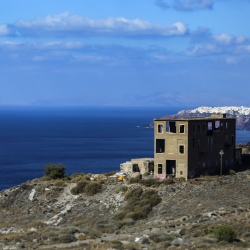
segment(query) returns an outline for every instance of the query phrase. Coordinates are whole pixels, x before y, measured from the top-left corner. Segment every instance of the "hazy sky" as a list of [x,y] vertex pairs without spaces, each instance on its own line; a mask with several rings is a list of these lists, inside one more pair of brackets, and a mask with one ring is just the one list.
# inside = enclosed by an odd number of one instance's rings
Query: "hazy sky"
[[211,106],[222,105],[244,105],[249,106],[250,86],[250,0],[70,0],[9,0],[0,2],[0,105],[39,104],[127,105],[207,105]]

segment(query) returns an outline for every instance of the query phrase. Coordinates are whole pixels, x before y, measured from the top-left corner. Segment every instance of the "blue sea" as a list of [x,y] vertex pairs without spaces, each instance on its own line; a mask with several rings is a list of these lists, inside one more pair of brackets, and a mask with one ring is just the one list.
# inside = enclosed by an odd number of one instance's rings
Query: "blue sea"
[[[186,107],[176,107],[172,108],[164,107],[55,107],[0,107],[0,190],[2,190],[29,180],[43,176],[43,167],[49,163],[61,163],[65,165],[67,174],[71,174],[76,172],[93,173],[101,173],[115,170],[119,170],[120,164],[132,158],[153,157],[153,128],[144,128],[155,118],[173,114]],[[247,143],[250,139],[250,131],[237,131],[237,137],[236,142]]]

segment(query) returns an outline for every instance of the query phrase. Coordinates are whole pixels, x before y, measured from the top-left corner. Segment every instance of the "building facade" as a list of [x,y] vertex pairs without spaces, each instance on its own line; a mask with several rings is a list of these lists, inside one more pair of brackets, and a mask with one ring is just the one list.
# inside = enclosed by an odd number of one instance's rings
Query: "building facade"
[[[220,173],[221,165],[223,169],[228,168],[234,164],[235,160],[235,150],[236,122],[235,118],[227,118],[225,114],[213,115],[211,117],[197,118],[160,118],[154,120],[154,172],[155,178],[164,178],[169,176],[173,176],[178,178],[183,177],[186,179],[205,174],[211,174]],[[221,157],[222,159],[222,166],[221,163]]]

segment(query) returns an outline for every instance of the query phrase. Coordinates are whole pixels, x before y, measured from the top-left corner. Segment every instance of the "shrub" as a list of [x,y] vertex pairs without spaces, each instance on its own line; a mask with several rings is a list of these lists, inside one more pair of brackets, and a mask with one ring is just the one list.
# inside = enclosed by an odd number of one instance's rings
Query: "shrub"
[[114,219],[119,220],[121,220],[125,217],[126,213],[124,211],[120,211],[116,213],[114,217]]
[[58,187],[64,187],[66,185],[64,181],[60,179],[56,179],[54,182],[54,185]]
[[235,175],[236,173],[234,170],[230,169],[229,172],[230,175]]
[[98,182],[91,182],[87,184],[84,191],[85,191],[87,195],[94,195],[100,192],[101,192],[102,188],[102,185]]
[[122,249],[122,243],[119,241],[116,240],[111,242],[111,247],[117,249]]
[[147,172],[144,173],[143,176],[148,176],[149,174],[148,170]]
[[88,182],[84,181],[80,182],[78,182],[76,186],[77,187],[75,187],[71,189],[71,193],[74,195],[77,195],[85,192],[85,188],[88,184]]
[[154,206],[156,206],[161,200],[161,198],[159,197],[157,192],[153,190],[148,190],[144,192],[143,191],[141,187],[137,187],[137,188],[131,190],[125,194],[125,199],[127,200],[127,204],[123,207],[123,210],[118,212],[113,218],[115,220],[120,220],[124,219],[120,222],[121,226],[125,225],[124,221],[128,220],[133,223],[137,220],[145,219],[152,210]]
[[138,177],[133,177],[128,179],[128,184],[131,184],[138,183],[138,182],[140,179],[139,175]]
[[126,200],[134,198],[138,199],[141,195],[143,191],[144,190],[140,187],[138,187],[136,188],[131,190],[125,194],[125,199],[128,199]]
[[115,192],[117,193],[122,192],[124,193],[127,192],[128,188],[127,186],[123,185],[121,185],[121,186],[117,188]]
[[175,238],[174,237],[173,235],[161,234],[152,234],[150,237],[150,239],[157,243],[167,241],[171,241]]
[[148,179],[140,179],[138,182],[143,185],[147,187],[154,186],[159,186],[160,184],[159,180],[158,179],[150,178]]
[[215,229],[213,233],[216,238],[220,241],[224,241],[231,242],[235,240],[236,240],[236,234],[232,228],[228,226],[222,226]]
[[165,185],[169,185],[174,183],[174,182],[173,178],[167,178],[161,181],[161,183]]
[[45,173],[45,176],[50,178],[51,179],[64,179],[62,178],[66,177],[65,170],[66,169],[64,165],[62,164],[54,165],[56,164],[50,163],[46,165],[45,165],[43,169]]
[[22,185],[21,183],[20,189],[27,190],[31,190],[33,187],[25,183],[23,183]]
[[68,243],[76,241],[76,239],[74,235],[70,234],[62,234],[58,236],[59,241],[62,243]]

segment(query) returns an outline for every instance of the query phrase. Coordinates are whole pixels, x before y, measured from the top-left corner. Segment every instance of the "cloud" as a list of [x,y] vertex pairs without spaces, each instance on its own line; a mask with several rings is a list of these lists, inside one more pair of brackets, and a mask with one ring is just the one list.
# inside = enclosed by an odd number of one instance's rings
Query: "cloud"
[[[221,55],[226,55],[225,61],[229,64],[236,63],[240,60],[236,60],[236,56],[250,55],[250,38],[242,36],[235,36],[224,33],[217,35],[213,35],[209,32],[191,32],[190,35],[195,37],[190,40],[195,44],[186,50],[185,54],[189,56],[202,56]],[[200,35],[200,40],[199,38]]]
[[166,9],[170,7],[167,3],[162,0],[156,0],[155,5],[156,5],[161,8],[164,9]]
[[13,26],[13,33],[19,36],[24,37],[75,37],[102,36],[139,37],[153,37],[157,36],[161,37],[176,36],[184,35],[188,32],[188,28],[181,22],[177,22],[170,24],[156,24],[143,20],[137,18],[132,20],[122,17],[114,18],[116,17],[111,17],[104,19],[90,19],[85,17],[74,15],[69,15],[67,12],[62,14],[53,16],[48,16],[43,19],[39,18],[32,20],[18,20]]
[[7,26],[8,25],[2,24],[0,26],[0,36],[5,36],[11,33],[11,32]]
[[212,9],[213,7],[213,0],[174,0],[171,5],[167,3],[166,0],[156,0],[155,3],[155,5],[163,9],[172,8],[173,8],[178,11],[190,11],[208,9]]
[[175,0],[174,8],[177,10],[182,11],[189,11],[205,9],[212,9],[213,7],[213,1],[211,0]]

